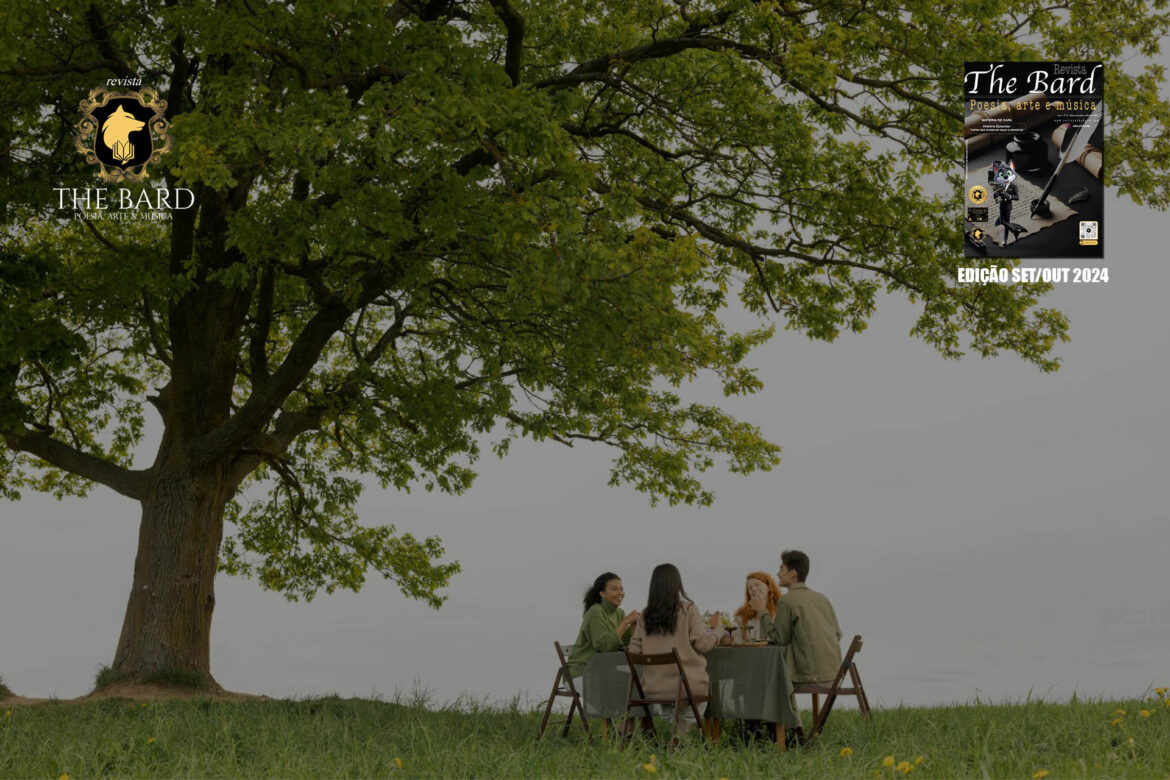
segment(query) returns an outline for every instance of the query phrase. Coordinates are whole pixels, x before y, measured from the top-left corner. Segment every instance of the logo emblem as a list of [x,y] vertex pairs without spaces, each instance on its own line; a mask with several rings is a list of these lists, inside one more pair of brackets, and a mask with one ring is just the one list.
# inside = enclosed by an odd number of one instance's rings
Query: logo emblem
[[148,87],[130,93],[112,93],[103,88],[96,88],[80,104],[83,117],[76,127],[75,146],[89,164],[96,164],[100,167],[99,178],[107,183],[140,182],[148,178],[147,165],[160,162],[162,155],[170,150],[173,141],[168,134],[170,125],[165,117],[166,101],[160,99],[156,91]]
[[977,205],[985,203],[987,194],[986,188],[980,185],[977,185],[970,188],[968,195],[969,200]]
[[1093,246],[1097,245],[1098,233],[1098,221],[1079,221],[1079,244]]

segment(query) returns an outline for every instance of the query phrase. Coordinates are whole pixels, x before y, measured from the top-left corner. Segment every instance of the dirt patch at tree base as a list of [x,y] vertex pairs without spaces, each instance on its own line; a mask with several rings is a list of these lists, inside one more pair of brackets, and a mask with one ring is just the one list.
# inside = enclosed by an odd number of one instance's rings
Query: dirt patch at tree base
[[139,683],[126,681],[113,683],[102,689],[74,699],[52,699],[30,698],[15,695],[0,700],[0,707],[33,705],[54,701],[81,703],[114,698],[120,698],[138,702],[153,702],[180,699],[178,700],[204,699],[216,701],[247,701],[254,700],[265,701],[270,700],[267,696],[233,692],[220,689],[198,690],[181,686]]

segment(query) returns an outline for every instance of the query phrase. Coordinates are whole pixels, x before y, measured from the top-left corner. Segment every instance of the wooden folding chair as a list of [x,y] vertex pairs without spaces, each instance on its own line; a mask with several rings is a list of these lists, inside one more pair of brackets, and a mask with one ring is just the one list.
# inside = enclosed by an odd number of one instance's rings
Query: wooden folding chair
[[[863,687],[854,657],[862,648],[862,637],[855,634],[833,682],[829,685],[814,683],[794,683],[794,694],[811,694],[813,698],[813,725],[806,742],[811,741],[822,729],[831,711],[836,698],[843,695],[856,697],[860,711],[866,719],[870,719],[870,709],[867,697]],[[847,673],[850,678],[853,687],[841,687]],[[820,695],[826,696],[823,707],[818,706]]]
[[[591,741],[592,737],[587,719],[585,715],[581,699],[576,689],[568,668],[567,661],[572,649],[571,642],[565,648],[559,642],[553,641],[557,654],[559,667],[538,732],[538,739],[542,738],[548,725],[564,724],[562,737],[567,737],[575,713],[579,714],[587,737]],[[564,720],[549,721],[555,700],[559,697],[567,697],[571,699],[568,715]]]
[[[689,706],[704,735],[710,737],[712,733],[709,721],[700,716],[698,705],[711,702],[710,695],[695,696],[692,691],[677,650],[673,648],[670,653],[650,654],[638,654],[625,650],[626,659],[630,669],[630,680],[627,693],[627,704],[621,728],[623,750],[632,735],[631,710],[641,706],[643,713],[640,717],[641,729],[644,734],[655,734],[650,705],[670,705],[674,707],[671,735],[671,745],[675,744],[677,728],[683,705]],[[654,699],[646,696],[637,667],[675,665],[679,676],[674,698]]]

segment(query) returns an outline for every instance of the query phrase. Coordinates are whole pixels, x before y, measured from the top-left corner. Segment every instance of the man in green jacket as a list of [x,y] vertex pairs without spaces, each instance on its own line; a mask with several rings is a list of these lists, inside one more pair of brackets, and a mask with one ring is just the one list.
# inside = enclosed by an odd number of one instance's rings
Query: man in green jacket
[[831,683],[835,677],[842,661],[840,642],[842,635],[833,607],[825,596],[808,588],[805,583],[810,565],[808,556],[801,551],[787,550],[781,553],[782,564],[778,574],[779,585],[787,589],[787,593],[777,604],[775,618],[771,618],[767,611],[763,595],[757,594],[760,604],[752,603],[761,617],[761,635],[770,642],[786,646],[786,658],[789,675],[793,683]]

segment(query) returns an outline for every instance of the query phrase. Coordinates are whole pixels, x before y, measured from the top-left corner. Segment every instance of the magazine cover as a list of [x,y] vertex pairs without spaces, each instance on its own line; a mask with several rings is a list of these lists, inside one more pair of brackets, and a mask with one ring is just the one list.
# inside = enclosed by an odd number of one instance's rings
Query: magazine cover
[[964,142],[965,150],[964,217],[965,253],[966,257],[1003,256],[1027,258],[1104,258],[1103,186],[1104,136],[1104,68],[1101,62],[1053,62],[966,62],[964,76]]

